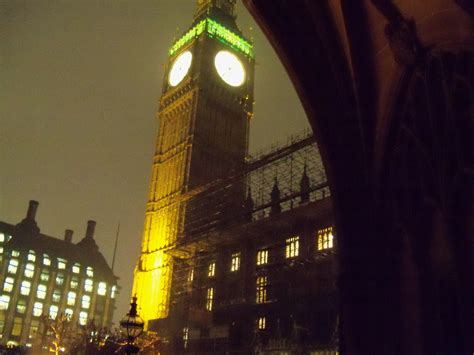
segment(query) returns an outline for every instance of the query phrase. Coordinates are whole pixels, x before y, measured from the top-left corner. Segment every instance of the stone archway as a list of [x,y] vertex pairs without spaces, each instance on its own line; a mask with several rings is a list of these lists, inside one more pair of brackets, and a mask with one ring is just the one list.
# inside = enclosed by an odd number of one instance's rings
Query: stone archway
[[[361,2],[339,0],[317,1],[284,1],[244,0],[274,46],[294,83],[319,143],[333,197],[339,240],[339,285],[341,304],[341,354],[408,354],[431,353],[439,346],[447,353],[471,354],[472,342],[469,337],[470,319],[462,315],[473,293],[470,286],[473,224],[472,147],[472,109],[446,113],[441,121],[431,119],[430,131],[423,130],[423,117],[406,113],[413,109],[424,112],[417,95],[421,95],[420,78],[432,89],[433,101],[429,106],[440,114],[442,104],[451,99],[451,107],[472,107],[472,100],[467,93],[472,91],[472,72],[447,70],[441,77],[435,73],[453,61],[449,58],[473,58],[470,52],[461,50],[460,43],[474,44],[474,25],[469,11],[449,0],[424,2],[414,9],[411,1],[376,0]],[[397,72],[404,73],[397,92],[393,89]],[[436,49],[447,43],[455,43],[458,47]],[[462,164],[453,147],[464,152]],[[414,289],[412,293],[401,293],[403,287]],[[415,137],[410,132],[410,124],[417,128]],[[454,130],[461,140],[450,140]],[[439,140],[448,145],[443,147],[433,143]],[[415,10],[412,18],[407,19],[409,10]],[[423,144],[431,148],[426,156]],[[387,110],[389,102],[394,102],[391,110]],[[435,296],[430,291],[443,290]],[[436,147],[442,147],[442,157]],[[446,81],[451,85],[447,93]],[[442,322],[431,320],[442,317]],[[434,164],[436,169],[427,170]]]

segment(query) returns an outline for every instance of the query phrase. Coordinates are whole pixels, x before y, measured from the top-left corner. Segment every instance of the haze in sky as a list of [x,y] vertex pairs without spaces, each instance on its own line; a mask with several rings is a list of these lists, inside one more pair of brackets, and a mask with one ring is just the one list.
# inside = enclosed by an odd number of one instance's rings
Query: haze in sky
[[[62,238],[67,227],[74,230],[73,242],[78,242],[85,234],[86,220],[97,220],[95,238],[100,249],[110,264],[117,227],[120,222],[120,236],[115,269],[122,287],[114,317],[116,323],[128,310],[134,266],[139,254],[148,186],[157,128],[156,117],[168,48],[191,24],[195,6],[194,0],[85,0],[81,1],[31,0],[0,0],[0,195],[0,220],[15,224],[25,217],[29,199],[39,200],[37,221],[42,233]],[[250,127],[250,151],[254,152],[308,127],[306,117],[292,85],[271,46],[244,7],[239,3],[237,22],[246,36],[253,39],[257,64],[255,72],[255,114]]]

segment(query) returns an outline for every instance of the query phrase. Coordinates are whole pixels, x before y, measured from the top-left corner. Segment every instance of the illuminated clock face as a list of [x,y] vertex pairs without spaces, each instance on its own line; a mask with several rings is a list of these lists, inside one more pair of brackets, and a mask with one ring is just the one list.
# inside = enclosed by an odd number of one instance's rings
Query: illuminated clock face
[[236,87],[240,86],[244,83],[245,77],[245,71],[244,67],[238,57],[230,52],[225,50],[222,50],[216,54],[214,62],[216,70],[219,75],[228,85]]
[[190,68],[192,61],[192,54],[189,50],[179,55],[174,62],[171,67],[169,74],[169,84],[172,86],[176,86],[181,82],[188,72]]

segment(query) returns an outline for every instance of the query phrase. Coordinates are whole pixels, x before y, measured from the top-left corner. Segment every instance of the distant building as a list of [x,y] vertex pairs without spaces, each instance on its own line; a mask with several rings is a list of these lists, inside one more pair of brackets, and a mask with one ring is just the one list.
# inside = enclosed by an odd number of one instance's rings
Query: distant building
[[0,222],[0,331],[1,344],[32,344],[43,332],[45,317],[54,318],[59,314],[69,314],[73,323],[83,325],[93,319],[96,326],[105,326],[110,327],[115,306],[115,299],[118,291],[117,278],[98,249],[94,238],[95,221],[88,221],[85,237],[76,244],[72,243],[73,230],[66,230],[63,240],[42,234],[35,219],[38,202],[30,201],[26,218],[16,225]]

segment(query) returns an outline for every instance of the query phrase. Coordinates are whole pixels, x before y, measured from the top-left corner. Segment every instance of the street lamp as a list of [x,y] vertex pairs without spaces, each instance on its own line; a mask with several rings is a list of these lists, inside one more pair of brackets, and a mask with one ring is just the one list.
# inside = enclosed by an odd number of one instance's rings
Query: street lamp
[[133,344],[135,340],[143,331],[144,326],[144,322],[142,318],[138,315],[137,310],[137,297],[133,296],[130,311],[124,316],[120,322],[120,327],[123,333],[125,333],[127,338],[127,344],[125,350],[126,354],[136,354],[141,349]]

